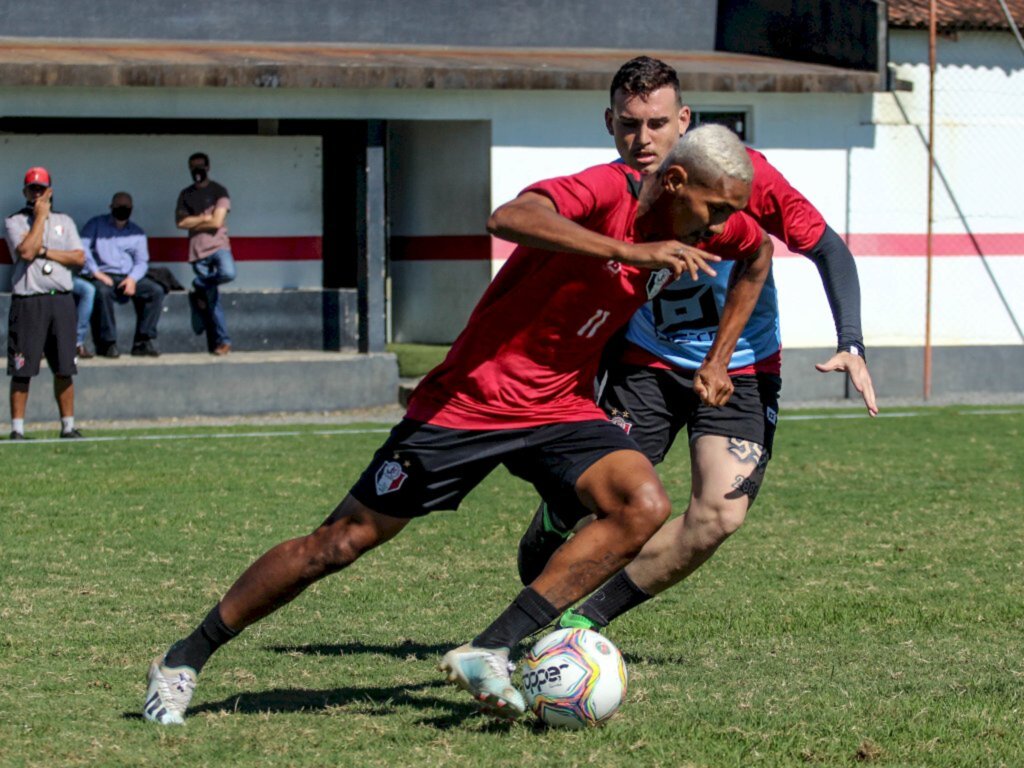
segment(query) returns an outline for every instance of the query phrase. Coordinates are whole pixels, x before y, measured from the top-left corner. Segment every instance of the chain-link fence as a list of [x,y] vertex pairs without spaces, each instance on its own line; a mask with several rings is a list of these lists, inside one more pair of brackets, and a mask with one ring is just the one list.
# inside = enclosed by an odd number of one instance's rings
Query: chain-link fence
[[[900,171],[886,175],[892,209],[882,214],[908,221],[895,231],[922,232],[930,221],[931,235],[906,246],[928,256],[928,271],[919,288],[924,299],[922,313],[926,350],[932,345],[1016,345],[1024,342],[1024,198],[1020,191],[1024,162],[1019,143],[1024,133],[1024,47],[1016,30],[940,30],[934,40],[936,65],[932,100],[930,93],[928,33],[917,30],[890,30],[890,57],[895,87],[882,131],[895,146]],[[993,15],[1004,13],[1000,0],[978,0],[973,7],[991,3]],[[930,355],[926,352],[924,394],[930,390]],[[929,184],[928,147],[932,135],[933,171]],[[915,286],[902,286],[913,295]]]

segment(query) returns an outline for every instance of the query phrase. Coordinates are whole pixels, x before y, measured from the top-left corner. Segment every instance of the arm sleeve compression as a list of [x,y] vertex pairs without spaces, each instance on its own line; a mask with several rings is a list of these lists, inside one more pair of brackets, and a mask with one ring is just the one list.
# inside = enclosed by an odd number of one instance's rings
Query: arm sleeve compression
[[819,241],[804,255],[814,263],[819,272],[834,319],[839,351],[855,347],[863,357],[864,347],[861,323],[860,292],[858,273],[853,256],[844,242],[831,227],[826,227]]

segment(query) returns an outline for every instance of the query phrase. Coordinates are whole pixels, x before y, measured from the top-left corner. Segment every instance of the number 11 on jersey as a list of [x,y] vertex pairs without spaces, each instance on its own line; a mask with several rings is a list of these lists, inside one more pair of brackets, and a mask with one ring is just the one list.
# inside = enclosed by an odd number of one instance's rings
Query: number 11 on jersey
[[577,336],[588,338],[593,338],[598,329],[602,326],[611,314],[608,310],[598,309],[577,332]]

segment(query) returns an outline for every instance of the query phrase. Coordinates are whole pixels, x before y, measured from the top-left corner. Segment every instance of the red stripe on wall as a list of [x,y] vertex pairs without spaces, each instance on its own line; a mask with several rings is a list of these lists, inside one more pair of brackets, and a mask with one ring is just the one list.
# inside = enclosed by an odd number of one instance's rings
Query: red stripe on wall
[[488,260],[492,259],[491,248],[491,237],[487,235],[465,235],[461,236],[392,236],[389,256],[392,261],[474,260]]
[[[236,261],[296,261],[311,260],[318,261],[322,259],[322,238],[317,236],[298,236],[294,237],[231,237],[232,254]],[[149,242],[150,258],[152,262],[188,262],[188,250],[187,239],[176,237],[150,237]],[[0,242],[0,264],[12,264],[12,258],[5,242]]]
[[[281,261],[322,260],[322,238],[317,236],[297,236],[293,237],[230,237],[232,255],[236,261]],[[187,240],[183,238],[161,237],[149,238],[150,259],[155,262],[186,262],[188,258]]]
[[[513,243],[486,235],[465,235],[461,236],[404,236],[391,238],[390,257],[392,261],[469,261],[486,260],[503,261],[510,256],[515,247]],[[293,237],[231,237],[232,251],[236,261],[318,261],[322,259],[322,238],[317,236],[297,236]],[[972,257],[981,254],[987,256],[1024,256],[1024,233],[985,233],[972,236],[961,234],[940,234],[933,237],[933,254],[939,257]],[[924,257],[926,243],[924,234],[857,233],[849,236],[848,241],[852,252],[859,257]],[[148,240],[152,262],[187,262],[187,239],[178,237],[153,237]],[[12,264],[12,259],[5,242],[0,241],[0,264]],[[795,256],[777,242],[776,258]]]
[[[961,234],[941,234],[933,236],[933,256],[989,256],[1024,255],[1024,233],[1013,233],[985,233],[973,235]],[[850,235],[848,241],[851,251],[858,256],[924,256],[927,248],[926,236],[922,234],[855,234]]]

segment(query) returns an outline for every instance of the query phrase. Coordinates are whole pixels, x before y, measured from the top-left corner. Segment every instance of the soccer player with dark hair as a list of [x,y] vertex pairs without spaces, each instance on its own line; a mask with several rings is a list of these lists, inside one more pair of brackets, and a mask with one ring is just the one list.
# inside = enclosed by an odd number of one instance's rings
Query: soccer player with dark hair
[[[694,375],[718,333],[730,266],[724,262],[715,275],[701,274],[698,281],[680,280],[668,287],[633,317],[624,334],[624,343],[611,350],[600,404],[613,421],[629,432],[653,464],[662,462],[682,428],[688,430],[691,467],[691,496],[686,514],[669,522],[647,544],[636,559],[575,610],[562,615],[560,625],[598,628],[693,573],[741,526],[763,483],[776,429],[780,386],[781,346],[777,293],[770,275],[728,366],[734,391],[725,406],[708,406],[696,390]],[[804,254],[818,267],[834,317],[838,338],[837,353],[817,370],[846,372],[872,416],[878,413],[872,383],[866,365],[861,332],[859,282],[852,254],[819,213],[758,151],[746,148],[754,169],[752,192],[745,211],[793,251]],[[604,121],[624,164],[644,174],[657,168],[690,123],[690,108],[683,104],[675,71],[662,61],[644,56],[627,61],[614,77]],[[519,571],[523,583],[529,583],[589,511],[571,501],[547,499],[540,507],[519,545]]]
[[412,395],[407,412],[340,505],[311,534],[278,544],[253,563],[192,633],[152,661],[143,715],[161,724],[182,723],[200,670],[214,651],[246,627],[289,602],[316,580],[342,569],[402,531],[411,520],[437,510],[456,509],[466,494],[500,463],[550,498],[572,498],[596,515],[596,521],[558,551],[494,622],[471,641],[448,652],[440,663],[447,676],[494,713],[513,718],[525,710],[523,698],[510,681],[509,654],[526,636],[540,629],[630,561],[669,515],[670,503],[653,468],[626,433],[610,422],[594,401],[593,381],[605,342],[662,286],[684,272],[713,271],[697,245],[721,257],[736,259],[719,334],[696,378],[703,398],[712,403],[723,403],[730,387],[725,365],[765,280],[771,261],[771,242],[749,217],[738,213],[748,199],[753,169],[741,143],[725,129],[713,125],[680,139],[658,172],[642,178],[624,164],[612,163],[535,184],[491,214],[488,230],[519,245],[482,297],[444,362],[428,374]]

